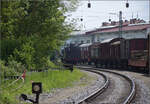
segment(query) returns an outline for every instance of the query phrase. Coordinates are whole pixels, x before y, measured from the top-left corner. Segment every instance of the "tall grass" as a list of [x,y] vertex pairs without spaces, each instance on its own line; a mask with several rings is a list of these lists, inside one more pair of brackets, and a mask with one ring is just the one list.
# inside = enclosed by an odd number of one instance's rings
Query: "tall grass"
[[72,73],[68,70],[50,70],[46,72],[28,72],[26,77],[25,82],[24,82],[22,87],[16,90],[14,90],[20,86],[21,86],[22,82],[21,80],[17,81],[17,82],[10,86],[7,86],[14,80],[10,80],[3,82],[2,83],[0,91],[0,104],[15,104],[19,103],[18,100],[19,102],[18,98],[21,93],[28,94],[32,94],[31,88],[32,86],[32,82],[42,82],[43,93],[45,92],[49,92],[54,88],[64,88],[70,86],[72,86],[74,81],[79,81],[81,77],[85,76],[85,74],[76,69]]

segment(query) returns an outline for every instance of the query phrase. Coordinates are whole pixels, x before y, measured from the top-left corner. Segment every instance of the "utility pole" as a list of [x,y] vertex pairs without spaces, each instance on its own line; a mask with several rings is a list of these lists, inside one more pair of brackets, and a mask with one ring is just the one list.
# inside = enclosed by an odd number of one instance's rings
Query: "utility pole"
[[[1,73],[2,75],[2,69],[0,67],[0,88],[1,86],[1,79],[2,81],[1,75],[2,77]],[[0,59],[1,57],[1,53],[2,49],[1,51],[1,45],[0,48]],[[0,24],[1,22],[1,17],[2,19],[1,15],[1,11],[0,14]],[[1,38],[1,31],[0,33],[0,40]],[[0,6],[1,8],[1,3],[3,2],[0,2]]]
[[149,31],[148,38],[148,64],[149,74],[149,78],[150,76],[150,33]]
[[[148,61],[149,67],[148,65],[149,73],[149,78],[150,76],[150,32],[149,30],[148,37]],[[149,25],[150,23],[150,16],[149,18]],[[150,5],[149,5],[149,9],[150,9]],[[150,0],[149,1],[150,4]]]
[[122,36],[122,11],[119,11],[119,38],[123,37]]
[[123,24],[122,17],[122,11],[119,11],[119,36],[121,45],[120,49],[121,55],[122,60],[124,57],[124,43],[122,38],[121,40],[122,36],[122,22]]

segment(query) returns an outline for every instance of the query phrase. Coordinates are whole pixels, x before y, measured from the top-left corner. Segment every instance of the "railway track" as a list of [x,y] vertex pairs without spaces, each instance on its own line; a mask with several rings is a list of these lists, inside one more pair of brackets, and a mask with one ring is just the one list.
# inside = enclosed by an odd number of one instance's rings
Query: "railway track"
[[81,67],[82,66],[78,67],[78,68],[89,71],[99,74],[99,73],[104,76],[106,81],[105,80],[105,84],[107,81],[107,85],[106,83],[104,88],[104,85],[103,88],[100,89],[94,93],[86,97],[86,98],[79,102],[79,104],[129,104],[134,97],[135,95],[135,85],[134,81],[130,78],[122,74],[111,71],[101,69],[97,68],[87,67]]
[[85,69],[84,70],[88,71],[93,72],[102,76],[104,79],[105,80],[103,85],[98,89],[91,94],[80,101],[77,103],[81,104],[89,101],[97,97],[98,96],[108,87],[109,83],[108,77],[102,73],[97,71]]

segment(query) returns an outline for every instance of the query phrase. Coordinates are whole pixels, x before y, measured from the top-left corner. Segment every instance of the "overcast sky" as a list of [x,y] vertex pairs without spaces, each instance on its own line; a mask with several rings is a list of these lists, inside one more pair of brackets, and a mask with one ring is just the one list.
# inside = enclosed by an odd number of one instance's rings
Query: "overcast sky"
[[[88,0],[80,0],[80,3],[76,11],[71,13],[70,12],[71,16],[70,18],[73,18],[78,19],[78,23],[77,21],[78,26],[76,27],[82,27],[82,30],[89,30],[100,27],[103,21],[108,22],[109,18],[113,21],[118,21],[119,19],[119,11],[122,11],[123,15],[123,19],[130,20],[132,17],[133,15],[133,18],[138,18],[146,20],[144,21],[149,21],[150,13],[149,9],[150,1],[148,0],[129,0],[129,8],[126,8],[125,5],[127,1],[125,0],[105,0],[90,0],[91,6],[91,8],[87,8]],[[111,13],[116,13],[116,15],[112,15]],[[83,18],[83,21],[79,20],[82,18]]]

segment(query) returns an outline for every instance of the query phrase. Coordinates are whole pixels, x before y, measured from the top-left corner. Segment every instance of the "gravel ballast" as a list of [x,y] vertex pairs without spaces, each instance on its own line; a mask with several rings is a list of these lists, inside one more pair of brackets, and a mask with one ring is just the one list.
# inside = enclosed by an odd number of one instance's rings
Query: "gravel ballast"
[[148,77],[141,73],[129,72],[124,72],[124,73],[133,79],[136,85],[136,94],[135,99],[130,103],[133,104],[150,104],[150,77]]
[[[112,69],[114,70],[110,69],[106,69],[104,70],[108,70],[123,74],[131,78],[132,78],[135,83],[136,87],[136,93],[135,97],[131,103],[132,104],[150,104],[150,77],[148,77],[148,75],[144,73],[134,72],[126,70],[122,70],[116,69],[118,70]],[[102,103],[101,101],[97,104],[101,104]],[[109,102],[109,104],[112,104],[112,102]],[[112,98],[110,95],[110,99]]]
[[108,88],[99,96],[88,104],[119,104],[123,103],[125,99],[126,99],[129,94],[130,90],[130,83],[125,79],[121,76],[106,72],[103,72],[105,75],[109,77],[110,82]]
[[136,93],[135,97],[131,103],[132,104],[150,104],[150,77],[149,77],[144,73],[133,72],[131,71],[132,72],[128,71],[123,70],[125,71],[121,70],[123,71],[115,70],[107,69],[105,70],[109,70],[123,74],[131,78],[132,78],[136,85]]

